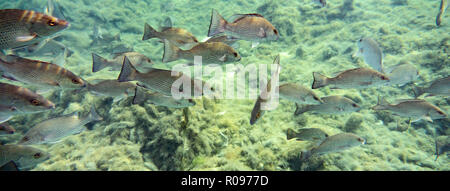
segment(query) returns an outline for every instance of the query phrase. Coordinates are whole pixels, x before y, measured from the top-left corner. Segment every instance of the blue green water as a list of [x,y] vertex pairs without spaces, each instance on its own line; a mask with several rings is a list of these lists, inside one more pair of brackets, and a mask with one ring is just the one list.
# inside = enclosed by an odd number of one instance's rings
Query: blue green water
[[[25,132],[36,124],[48,118],[79,111],[86,114],[93,104],[105,120],[88,124],[88,130],[66,138],[59,143],[33,146],[51,153],[51,158],[30,170],[267,170],[280,171],[303,170],[436,170],[443,171],[450,170],[450,158],[444,153],[435,161],[435,138],[447,140],[450,133],[450,122],[448,118],[435,120],[431,123],[423,120],[412,124],[408,129],[402,128],[408,119],[396,116],[389,112],[371,110],[380,95],[389,100],[413,98],[411,87],[387,86],[360,90],[322,88],[314,91],[321,97],[335,95],[346,96],[362,106],[362,110],[351,114],[335,115],[308,113],[294,117],[295,104],[282,99],[277,109],[268,112],[253,127],[248,123],[255,99],[233,100],[197,99],[196,106],[189,108],[189,125],[182,129],[183,110],[156,106],[149,103],[138,105],[131,105],[132,96],[115,104],[112,98],[99,97],[89,93],[53,92],[45,96],[58,105],[55,111],[36,114],[16,116],[8,123],[18,130],[14,136],[0,136],[2,144],[15,144]],[[388,67],[406,61],[418,68],[420,75],[414,83],[421,86],[426,86],[436,79],[448,76],[450,72],[449,50],[450,36],[450,19],[446,13],[440,28],[434,23],[439,9],[440,0],[329,0],[326,7],[322,8],[308,0],[265,1],[197,0],[188,1],[178,0],[162,1],[140,0],[59,0],[66,19],[72,24],[55,39],[62,43],[73,52],[66,59],[65,67],[88,81],[98,79],[117,79],[118,72],[104,71],[92,73],[92,52],[109,58],[112,53],[132,50],[143,54],[152,59],[156,68],[169,69],[177,63],[162,63],[163,44],[155,39],[142,41],[145,22],[156,27],[161,25],[165,18],[170,17],[175,27],[187,29],[201,41],[207,37],[212,9],[216,9],[226,18],[239,13],[260,13],[280,31],[280,40],[262,43],[255,48],[251,48],[251,42],[239,41],[237,50],[242,58],[239,64],[272,64],[273,59],[280,53],[282,70],[279,83],[294,82],[310,88],[313,81],[312,72],[318,72],[331,76],[340,71],[358,67],[367,67],[363,60],[352,56],[357,50],[356,41],[362,37],[370,37],[377,41],[384,53],[384,65]],[[286,129],[319,128],[331,135],[346,132],[354,133],[366,139],[366,144],[340,152],[315,157],[306,162],[299,161],[300,152],[311,149],[315,144],[307,141],[286,140]],[[47,0],[0,0],[0,8],[29,9],[42,12]],[[120,40],[92,44],[94,27],[100,28],[104,37],[120,34]],[[449,113],[449,97],[435,96],[423,98]],[[49,61],[53,58],[37,55],[31,58]],[[1,82],[10,82],[2,78]]]

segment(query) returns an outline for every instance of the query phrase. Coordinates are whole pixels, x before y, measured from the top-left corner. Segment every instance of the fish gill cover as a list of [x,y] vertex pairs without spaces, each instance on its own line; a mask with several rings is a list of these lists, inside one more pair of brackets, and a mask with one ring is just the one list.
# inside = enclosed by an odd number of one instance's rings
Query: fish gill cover
[[[47,39],[21,49],[6,49],[2,52],[30,59],[54,63],[70,71],[85,82],[87,87],[105,80],[117,80],[119,75],[137,75],[128,67],[105,66],[106,69],[93,73],[93,53],[109,60],[115,60],[125,52],[135,52],[143,55],[152,66],[144,68],[136,67],[139,74],[131,88],[103,87],[94,92],[87,88],[56,88],[44,89],[21,82],[16,73],[4,69],[8,60],[1,55],[0,69],[5,78],[0,78],[0,82],[28,88],[56,104],[54,110],[30,114],[18,112],[6,103],[0,103],[0,117],[12,115],[7,124],[16,130],[14,134],[0,134],[0,144],[18,144],[26,132],[43,121],[78,112],[80,117],[87,117],[93,106],[102,120],[88,123],[85,130],[74,133],[54,143],[33,146],[51,154],[49,159],[37,162],[30,170],[216,170],[429,170],[449,171],[450,167],[445,143],[436,144],[435,138],[446,139],[450,135],[449,106],[449,62],[450,24],[440,1],[404,0],[337,0],[319,1],[310,0],[262,1],[253,0],[235,1],[215,0],[187,1],[177,0],[161,1],[69,0],[48,1],[57,8],[49,9],[46,0],[0,0],[1,9],[19,9],[51,14],[70,23],[69,27],[52,35],[42,36],[30,29],[18,28],[13,30],[24,30],[14,39],[21,42],[37,38]],[[181,64],[189,71],[196,68],[194,54],[207,56],[216,61],[220,69],[225,70],[227,66],[242,64],[241,68],[222,75],[227,80],[246,71],[254,71],[242,76],[250,81],[244,84],[232,81],[240,90],[265,89],[269,79],[277,79],[269,69],[266,75],[258,75],[262,68],[274,68],[273,60],[279,55],[281,68],[279,75],[279,83],[295,83],[311,89],[314,80],[312,72],[334,77],[345,71],[357,68],[371,68],[366,59],[382,60],[383,72],[402,63],[408,63],[416,67],[419,75],[406,84],[385,84],[373,86],[374,80],[361,73],[345,77],[362,88],[333,89],[332,86],[311,90],[327,104],[319,110],[332,112],[310,112],[294,115],[296,109],[315,106],[298,105],[291,100],[280,98],[277,108],[259,115],[256,123],[250,126],[250,116],[260,93],[246,92],[243,99],[212,98],[202,94],[194,99],[188,99],[190,107],[180,109],[164,105],[160,106],[152,99],[133,105],[136,88],[148,88],[148,79],[160,79],[152,68],[171,70]],[[416,99],[417,92],[434,110],[424,112],[424,107],[407,105],[401,111],[418,111],[408,117],[395,115],[398,110],[373,110],[374,105],[402,103],[402,99]],[[226,43],[202,44],[208,37],[208,29],[218,13],[224,18],[215,24],[228,25],[218,29]],[[328,135],[324,140],[306,136],[305,140],[287,139],[287,131],[299,132],[309,128],[318,129]],[[172,50],[164,46],[164,40],[177,45],[177,55],[186,58],[164,64],[162,58]],[[143,40],[146,22],[158,32],[158,38]],[[358,41],[364,38],[374,39],[378,46],[358,47]],[[196,80],[205,86],[214,75],[210,73]],[[414,70],[406,70],[395,75],[417,76]],[[200,43],[184,39],[193,34]],[[217,94],[227,95],[218,88],[210,88]],[[337,99],[327,99],[331,96],[342,96]],[[1,25],[0,30],[12,30]],[[440,86],[431,86],[436,80]],[[337,149],[329,145],[341,145]],[[60,87],[56,81],[52,86]],[[440,17],[437,27],[436,16]]]

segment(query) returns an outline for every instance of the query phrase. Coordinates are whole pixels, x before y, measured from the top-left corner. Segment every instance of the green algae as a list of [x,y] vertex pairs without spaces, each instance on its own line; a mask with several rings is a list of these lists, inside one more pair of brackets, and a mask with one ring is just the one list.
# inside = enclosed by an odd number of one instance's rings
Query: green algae
[[[361,90],[334,90],[327,88],[314,91],[320,96],[343,95],[364,106],[360,112],[346,115],[328,115],[306,114],[294,117],[295,104],[284,100],[276,110],[267,112],[255,126],[249,126],[249,119],[254,100],[215,100],[198,99],[195,106],[189,109],[189,123],[183,127],[183,111],[154,106],[150,104],[132,105],[130,97],[114,104],[111,98],[101,98],[88,94],[78,94],[56,91],[46,97],[57,103],[57,110],[50,112],[16,117],[9,122],[19,131],[17,135],[0,138],[3,143],[11,143],[20,139],[19,133],[24,132],[42,120],[75,111],[87,113],[93,103],[104,120],[88,125],[88,130],[67,138],[58,144],[37,146],[53,154],[51,159],[37,166],[34,170],[326,170],[450,170],[449,159],[446,155],[440,156],[438,162],[434,161],[434,131],[445,136],[449,135],[450,119],[438,120],[433,123],[423,122],[413,123],[409,129],[404,129],[406,119],[395,116],[388,112],[370,110],[376,104],[378,96],[383,96],[390,100],[412,97],[409,87],[392,87]],[[279,29],[282,38],[276,42],[263,43],[251,50],[249,42],[240,41],[238,50],[243,58],[241,64],[271,64],[276,54],[281,54],[281,82],[294,82],[307,86],[312,84],[312,72],[320,72],[330,76],[337,72],[356,67],[367,67],[361,59],[351,56],[357,50],[356,41],[363,36],[373,37],[383,49],[386,68],[395,65],[402,60],[410,62],[419,69],[420,77],[415,83],[422,86],[450,73],[448,19],[444,18],[443,26],[436,28],[434,24],[438,2],[410,0],[329,1],[329,7],[320,9],[307,1],[215,1],[205,4],[200,1],[152,1],[152,6],[148,6],[146,1],[128,1],[124,4],[113,0],[89,1],[64,1],[59,2],[65,8],[67,17],[72,23],[71,28],[63,32],[62,42],[75,52],[66,59],[66,67],[86,79],[117,79],[118,72],[103,71],[93,74],[91,53],[95,52],[108,58],[115,50],[130,49],[144,54],[153,60],[158,68],[168,68],[183,61],[166,64],[161,63],[163,45],[156,40],[141,41],[145,21],[156,27],[169,15],[174,22],[174,26],[187,29],[201,40],[206,37],[212,8],[219,9],[220,14],[227,18],[236,13],[261,13]],[[331,135],[343,132],[355,133],[367,139],[367,144],[350,150],[316,157],[307,162],[299,161],[300,152],[311,149],[315,144],[303,141],[287,141],[285,131],[289,128],[320,128]],[[119,33],[122,40],[91,47],[93,25],[98,25],[104,33],[112,35]],[[43,7],[42,1],[0,1],[1,7],[30,9]],[[427,100],[449,112],[449,98],[434,97]]]

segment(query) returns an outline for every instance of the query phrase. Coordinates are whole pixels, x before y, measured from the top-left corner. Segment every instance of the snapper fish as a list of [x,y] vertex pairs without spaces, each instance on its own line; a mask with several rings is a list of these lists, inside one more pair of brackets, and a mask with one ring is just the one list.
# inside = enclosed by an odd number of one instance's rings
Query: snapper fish
[[346,150],[355,147],[360,146],[365,144],[366,140],[363,138],[357,135],[350,133],[341,133],[326,138],[320,145],[310,150],[311,151],[302,152],[300,158],[303,161],[308,160],[311,156],[321,155],[329,153],[338,152]]
[[196,45],[189,50],[183,50],[177,47],[167,40],[164,40],[164,53],[162,61],[165,63],[175,61],[181,59],[187,60],[193,63],[196,56],[200,56],[202,60],[202,64],[218,64],[236,62],[241,60],[241,56],[239,54],[236,50],[230,46],[224,43],[220,42],[200,43]]
[[377,106],[372,107],[373,110],[385,110],[390,111],[394,114],[399,116],[411,118],[411,122],[415,122],[419,121],[423,119],[430,122],[433,122],[433,119],[442,119],[448,117],[446,113],[442,110],[436,106],[424,100],[418,99],[411,99],[397,100],[397,102],[393,104],[389,103],[388,101],[383,98],[379,98]]
[[253,48],[260,42],[267,41],[274,41],[279,39],[279,31],[266,19],[262,15],[258,14],[237,14],[232,16],[232,22],[229,22],[220,15],[217,10],[213,9],[212,12],[211,21],[208,34],[208,37],[224,34],[230,37],[242,40],[245,40],[253,42]]
[[0,168],[2,169],[7,168],[7,166],[12,164],[17,165],[17,169],[21,170],[25,169],[29,169],[49,159],[51,154],[40,149],[29,146],[23,145],[0,145]]
[[99,54],[92,53],[93,64],[92,68],[92,72],[97,72],[102,70],[105,68],[109,67],[111,72],[112,71],[119,71],[121,70],[124,57],[126,57],[131,61],[133,65],[140,69],[144,69],[143,70],[151,68],[153,64],[152,60],[146,56],[140,53],[136,52],[125,52],[123,53],[115,53],[113,59],[109,60],[106,59],[98,55]]
[[0,50],[13,49],[22,48],[34,44],[43,40],[67,28],[70,24],[66,21],[52,16],[30,10],[8,9],[0,10]]
[[433,82],[427,87],[414,87],[414,91],[415,95],[416,98],[422,95],[428,93],[429,95],[427,96],[433,96],[437,95],[450,96],[450,76],[446,76],[448,77],[440,78],[438,79]]
[[9,55],[4,59],[0,59],[0,71],[3,71],[3,77],[13,80],[18,81],[40,87],[48,89],[56,88],[69,89],[77,89],[84,88],[86,84],[83,79],[82,79],[70,71],[60,66],[51,63],[23,58],[13,55]]
[[[190,85],[191,89],[191,95],[186,95],[190,97],[194,94],[194,96],[201,95],[210,95],[214,94],[214,88],[210,87],[207,83],[197,79],[193,79],[187,75],[183,74],[184,73],[168,70],[158,69],[154,68],[147,72],[143,73],[137,70],[131,63],[129,59],[125,57],[120,75],[119,74],[118,80],[119,82],[136,81],[140,82],[141,86],[142,86],[155,92],[158,92],[164,95],[169,96],[187,96],[183,95],[189,90],[183,90],[184,85]],[[172,94],[173,91],[176,94]],[[180,84],[176,84],[180,82]]]
[[335,77],[331,78],[325,76],[319,73],[313,72],[314,81],[311,89],[316,89],[321,88],[327,86],[331,86],[332,89],[361,89],[380,86],[385,85],[389,82],[389,77],[384,74],[369,68],[357,68],[353,69],[347,70],[340,73]]
[[80,133],[85,130],[84,125],[94,121],[98,121],[104,119],[96,113],[94,106],[92,107],[90,113],[85,117],[79,117],[78,112],[75,112],[71,114],[43,121],[32,128],[28,131],[18,143],[18,144],[23,145],[31,145],[49,143],[54,143],[58,142],[63,138],[72,135]]
[[193,34],[186,30],[185,29],[172,27],[172,22],[169,17],[165,21],[165,26],[161,28],[160,32],[159,32],[152,27],[147,23],[145,23],[144,34],[142,40],[147,40],[153,38],[158,38],[162,41],[167,40],[174,44],[178,47],[182,47],[198,43],[197,39]]
[[352,100],[342,96],[327,96],[329,97],[324,97],[320,99],[324,102],[322,104],[316,105],[304,105],[296,104],[297,108],[296,107],[295,115],[299,115],[307,112],[311,112],[323,114],[343,114],[355,112],[360,110],[361,108],[359,105]]
[[0,123],[6,122],[14,116],[17,115],[33,113],[42,112],[54,109],[55,105],[50,101],[26,88],[4,83],[0,83]]

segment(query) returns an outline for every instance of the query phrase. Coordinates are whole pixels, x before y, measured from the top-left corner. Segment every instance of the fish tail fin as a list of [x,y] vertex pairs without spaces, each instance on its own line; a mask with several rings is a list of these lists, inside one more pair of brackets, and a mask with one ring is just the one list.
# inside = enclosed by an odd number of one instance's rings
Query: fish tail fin
[[328,81],[328,77],[325,76],[319,73],[315,72],[313,72],[314,82],[313,81],[312,89],[316,89],[327,86]]
[[296,114],[296,116],[304,113],[309,111],[309,106],[307,105],[302,106],[296,103],[296,109],[294,113],[295,116]]
[[90,121],[99,121],[104,119],[99,115],[98,114],[96,111],[94,106],[92,106],[89,114],[88,117]]
[[137,86],[135,90],[135,93],[132,104],[140,104],[146,101],[147,100],[146,93],[143,87]]
[[388,108],[390,104],[384,97],[380,97],[379,95],[378,100],[378,101],[377,105],[372,108],[374,110],[384,110],[388,109]]
[[211,37],[219,34],[225,32],[225,28],[228,23],[217,11],[218,10],[213,9],[212,12],[211,20],[209,29],[208,33],[208,37]]
[[181,49],[177,47],[169,41],[168,40],[164,40],[164,53],[162,61],[164,63],[171,62],[179,59],[180,55],[182,51]]
[[296,137],[296,133],[293,129],[289,128],[286,133],[287,135],[287,140],[288,140],[292,139]]
[[14,161],[11,161],[7,163],[2,166],[0,166],[0,171],[20,171],[17,165]]
[[147,23],[145,23],[144,30],[144,34],[142,40],[149,40],[147,39],[155,38],[159,36],[159,32],[157,31]]
[[413,86],[413,88],[412,88],[415,98],[417,98],[424,94],[425,92],[425,88],[417,86]]
[[136,69],[131,63],[127,57],[125,55],[122,68],[118,78],[118,81],[121,82],[132,81],[136,79],[136,75],[139,73]]
[[92,57],[93,63],[92,68],[92,72],[94,72],[94,73],[102,70],[107,67],[108,67],[109,63],[108,60],[98,55],[99,54],[92,53]]

